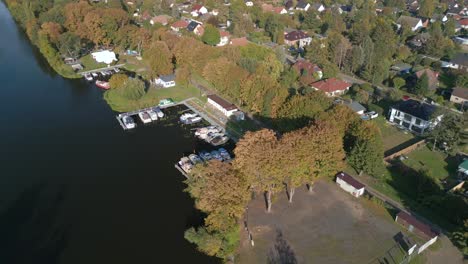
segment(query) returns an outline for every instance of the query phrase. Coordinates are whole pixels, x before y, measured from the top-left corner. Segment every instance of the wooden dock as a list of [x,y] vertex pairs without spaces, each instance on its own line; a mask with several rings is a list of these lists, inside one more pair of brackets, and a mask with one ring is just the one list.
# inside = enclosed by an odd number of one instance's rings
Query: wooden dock
[[179,170],[186,179],[190,179],[190,178],[186,172],[181,169],[183,168],[180,168],[180,167],[176,162],[175,167],[178,171]]
[[98,72],[107,70],[111,70],[115,68],[120,68],[126,65],[124,64],[119,64],[117,65],[96,69],[90,70],[88,71],[78,72],[78,74],[83,75],[83,76],[88,73]]

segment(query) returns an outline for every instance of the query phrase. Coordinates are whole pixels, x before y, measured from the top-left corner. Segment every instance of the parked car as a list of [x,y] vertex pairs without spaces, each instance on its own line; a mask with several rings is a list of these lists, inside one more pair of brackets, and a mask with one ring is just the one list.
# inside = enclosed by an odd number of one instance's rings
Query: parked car
[[377,118],[378,117],[378,113],[375,112],[375,111],[371,111],[366,114],[372,119]]

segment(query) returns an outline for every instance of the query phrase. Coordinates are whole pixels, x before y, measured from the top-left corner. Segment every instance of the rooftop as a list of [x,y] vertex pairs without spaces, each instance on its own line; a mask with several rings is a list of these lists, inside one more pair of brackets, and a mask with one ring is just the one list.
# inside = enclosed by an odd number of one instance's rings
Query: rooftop
[[292,41],[293,41],[297,40],[302,39],[310,37],[305,33],[304,32],[299,30],[295,30],[295,31],[290,32],[286,34],[284,38],[287,40]]
[[405,113],[409,114],[427,121],[431,120],[433,115],[437,108],[433,105],[417,101],[413,99],[410,99],[405,101],[401,101],[392,107],[393,108]]
[[452,63],[460,65],[468,66],[468,53],[457,53],[453,58],[451,61]]
[[210,99],[215,102],[219,105],[225,109],[229,111],[230,110],[234,110],[238,108],[233,104],[228,102],[217,95],[215,94],[210,94],[212,95],[208,95],[207,98]]
[[337,91],[343,91],[350,87],[352,85],[351,84],[336,78],[330,78],[328,79],[319,81],[311,84],[311,86],[315,88],[323,91],[329,93]]
[[344,172],[341,172],[336,175],[337,178],[339,178],[347,183],[357,189],[361,189],[365,187],[366,186],[355,179],[351,176]]
[[438,233],[434,231],[427,225],[421,222],[412,216],[402,211],[397,214],[397,218],[401,218],[402,219],[415,228],[416,228],[420,231],[426,235],[431,238],[438,236]]
[[402,24],[406,23],[408,25],[412,27],[414,27],[419,23],[420,19],[418,18],[407,16],[401,15],[397,21],[397,23],[401,25]]
[[468,88],[456,87],[455,87],[452,92],[452,95],[468,100]]

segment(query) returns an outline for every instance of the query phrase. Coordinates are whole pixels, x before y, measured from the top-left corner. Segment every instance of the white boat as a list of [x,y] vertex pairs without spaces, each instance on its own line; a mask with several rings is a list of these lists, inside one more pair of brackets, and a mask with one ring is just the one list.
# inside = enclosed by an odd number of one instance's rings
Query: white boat
[[193,167],[193,165],[188,157],[182,157],[178,164],[183,171],[187,173],[189,173]]
[[93,72],[91,74],[93,77],[94,78],[100,77],[99,76],[97,73]]
[[202,121],[202,117],[198,116],[194,117],[188,118],[185,120],[186,121],[182,123],[186,124],[192,124],[197,123],[201,121]]
[[140,118],[143,123],[149,123],[151,122],[151,118],[149,114],[147,112],[143,111],[141,112],[138,113],[138,114]]
[[150,116],[151,120],[154,121],[158,120],[158,117],[155,111],[151,110],[148,110],[147,112]]
[[136,126],[134,121],[132,117],[128,116],[124,116],[123,115],[122,120],[124,124],[127,129],[132,129],[136,127],[134,126]]
[[90,73],[86,73],[85,75],[84,73],[84,78],[88,81],[92,81],[93,79],[93,78]]
[[219,146],[224,144],[228,142],[229,140],[229,138],[225,135],[218,135],[214,137],[208,142],[212,145],[215,146]]
[[120,69],[119,68],[115,68],[113,69],[115,73],[119,73],[120,71]]
[[106,71],[105,71],[107,75],[112,75],[113,73],[114,72],[108,70]]
[[107,75],[106,71],[102,71],[100,72],[102,76],[107,76],[108,74]]
[[159,107],[155,107],[157,108],[154,108],[154,110],[157,114],[159,118],[163,118],[164,117],[164,113],[162,111]]
[[190,154],[189,157],[190,161],[195,165],[199,163],[202,163],[203,162],[201,158],[198,155],[194,154]]
[[192,118],[197,116],[197,114],[193,113],[185,113],[180,116],[180,120],[181,122],[185,122],[188,118]]
[[197,129],[195,133],[195,136],[199,137],[201,139],[205,140],[207,139],[214,134],[223,132],[222,131],[222,128],[221,128],[217,126],[207,126],[209,127],[205,127]]

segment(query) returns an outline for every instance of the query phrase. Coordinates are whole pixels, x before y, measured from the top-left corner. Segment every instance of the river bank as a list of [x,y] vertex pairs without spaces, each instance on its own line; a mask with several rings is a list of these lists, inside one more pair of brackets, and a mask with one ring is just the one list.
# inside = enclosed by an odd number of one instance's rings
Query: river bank
[[197,146],[192,134],[169,120],[128,132],[123,132],[115,118],[115,114],[102,98],[103,92],[81,79],[64,79],[56,73],[13,20],[4,4],[0,1],[0,79],[3,85],[0,91],[1,105],[0,156],[2,170],[0,181],[0,263],[72,264],[85,263],[112,263],[117,264],[140,263],[220,263],[217,259],[208,257],[197,251],[195,247],[184,239],[184,232],[188,227],[199,225],[203,216],[194,208],[192,199],[184,192],[183,176],[173,167],[183,154],[192,152]]

